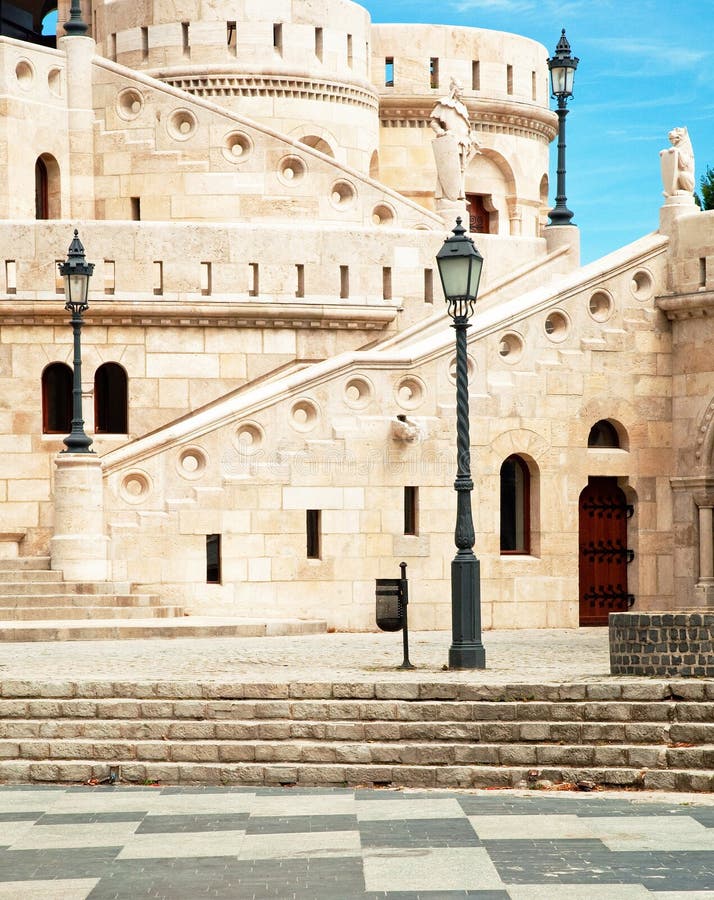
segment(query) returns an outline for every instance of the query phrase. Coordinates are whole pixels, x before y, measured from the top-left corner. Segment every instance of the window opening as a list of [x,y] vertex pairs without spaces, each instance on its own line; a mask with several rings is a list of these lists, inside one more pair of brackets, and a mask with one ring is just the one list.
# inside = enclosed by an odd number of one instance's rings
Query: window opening
[[69,434],[71,430],[72,408],[73,370],[64,363],[57,362],[47,366],[42,374],[42,399],[43,433],[52,434]]
[[439,88],[439,59],[434,57],[430,58],[430,87],[433,89]]
[[386,57],[385,60],[385,87],[394,87],[394,57]]
[[206,536],[206,583],[211,584],[222,584],[221,561],[221,534],[211,534]]
[[418,535],[418,493],[419,491],[418,486],[404,486],[404,535]]
[[306,545],[307,558],[314,559],[321,559],[321,510],[306,510]]
[[501,466],[500,475],[500,549],[502,554],[530,554],[529,504],[530,500],[530,475],[527,465],[520,457],[514,455],[507,458]]
[[94,386],[94,404],[95,430],[97,434],[128,434],[128,388],[126,372],[122,366],[117,363],[109,362],[100,366],[95,373]]
[[587,444],[588,448],[620,448],[620,442],[618,433],[614,426],[607,420],[600,420],[594,424],[590,430]]

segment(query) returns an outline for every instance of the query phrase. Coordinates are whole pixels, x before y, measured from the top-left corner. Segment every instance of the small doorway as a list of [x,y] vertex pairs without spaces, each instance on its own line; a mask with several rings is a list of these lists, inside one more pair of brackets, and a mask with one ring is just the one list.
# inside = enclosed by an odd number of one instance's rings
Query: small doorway
[[590,477],[579,498],[579,626],[607,626],[609,613],[628,610],[633,600],[627,589],[627,567],[634,553],[627,549],[627,521],[633,510],[614,477]]
[[469,217],[469,229],[470,233],[482,233],[486,234],[490,233],[490,214],[485,205],[486,196],[475,194],[467,194],[466,198]]

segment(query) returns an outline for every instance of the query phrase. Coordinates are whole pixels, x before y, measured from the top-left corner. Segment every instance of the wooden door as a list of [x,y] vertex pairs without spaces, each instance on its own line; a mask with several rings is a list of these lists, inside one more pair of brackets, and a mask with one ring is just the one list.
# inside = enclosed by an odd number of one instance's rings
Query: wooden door
[[634,599],[627,593],[627,566],[632,554],[627,548],[627,519],[632,511],[614,477],[590,477],[587,487],[580,494],[579,509],[579,620],[581,626],[607,626],[609,613],[627,610]]
[[469,215],[469,233],[490,233],[490,218],[489,213],[486,209],[483,196],[475,194],[467,194],[466,198]]

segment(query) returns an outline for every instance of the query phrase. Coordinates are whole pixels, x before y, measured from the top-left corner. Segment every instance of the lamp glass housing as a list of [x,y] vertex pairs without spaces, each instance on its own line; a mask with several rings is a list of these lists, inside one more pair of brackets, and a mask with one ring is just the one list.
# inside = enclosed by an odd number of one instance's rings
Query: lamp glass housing
[[437,263],[449,314],[453,317],[472,316],[478,293],[483,263],[483,258],[475,246],[472,239],[467,236],[459,218],[452,237],[447,238],[437,256]]
[[65,291],[67,302],[75,305],[86,306],[89,288],[90,275],[85,272],[75,272],[64,274]]

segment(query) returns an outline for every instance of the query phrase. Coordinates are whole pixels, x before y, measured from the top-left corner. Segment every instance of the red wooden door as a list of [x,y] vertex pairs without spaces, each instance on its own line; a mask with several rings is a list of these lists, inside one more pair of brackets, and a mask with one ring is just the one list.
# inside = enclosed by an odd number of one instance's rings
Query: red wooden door
[[579,496],[579,621],[581,626],[606,626],[610,612],[624,611],[631,605],[627,589],[627,567],[629,555],[627,548],[627,519],[631,509],[627,504],[624,492],[618,487],[615,477],[591,477],[587,486]]
[[466,197],[469,216],[469,233],[490,233],[490,216],[484,205],[484,196],[475,194],[467,194]]

